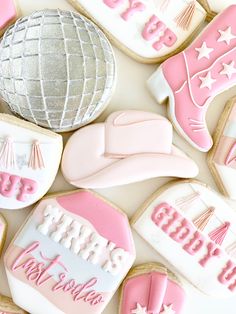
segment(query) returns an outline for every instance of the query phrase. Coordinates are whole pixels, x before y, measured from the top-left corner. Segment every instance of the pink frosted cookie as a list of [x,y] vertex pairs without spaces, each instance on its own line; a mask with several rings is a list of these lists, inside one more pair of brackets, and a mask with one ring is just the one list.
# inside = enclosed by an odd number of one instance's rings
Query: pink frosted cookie
[[0,295],[0,314],[27,314],[26,312],[14,304],[14,303],[11,298],[4,296]]
[[31,205],[40,199],[50,188],[54,180],[58,170],[60,162],[62,150],[62,137],[53,132],[46,130],[31,123],[24,121],[12,116],[4,114],[0,114],[0,208],[11,209],[19,209]]
[[[62,313],[76,314],[80,313],[97,314],[102,312],[119,286],[121,282],[133,264],[135,257],[135,249],[128,219],[124,213],[113,205],[93,192],[85,190],[80,190],[63,194],[52,196],[41,201],[13,241],[5,254],[5,266],[9,284],[14,302],[32,314],[38,313],[39,306],[42,313],[64,314]],[[34,302],[29,302],[29,298]]]
[[221,297],[233,296],[236,292],[236,216],[235,212],[218,194],[202,183],[192,180],[184,180],[177,183],[168,184],[155,193],[150,200],[146,202],[140,212],[138,212],[132,220],[132,224],[135,230],[156,250],[178,270],[181,274],[200,290],[209,295]]
[[72,184],[78,187],[91,188],[101,188],[121,185],[144,180],[155,177],[167,176],[180,177],[195,177],[198,173],[198,168],[194,161],[188,157],[176,147],[172,143],[173,132],[171,123],[165,118],[150,112],[134,111],[119,111],[111,114],[104,123],[98,123],[83,128],[73,134],[69,140],[65,148],[62,160],[62,171],[67,181]]
[[16,0],[0,0],[0,36],[2,36],[6,29],[18,19],[20,15],[18,5],[16,4]]
[[164,266],[157,263],[147,263],[149,264],[144,264],[134,267],[129,273],[122,285],[119,313],[122,314],[146,314],[150,313],[171,314],[181,314],[182,312],[185,301],[185,293],[178,280],[175,275]]
[[[228,89],[236,84],[236,26],[235,22],[236,10],[236,4],[229,7],[219,15],[208,25],[197,39],[187,49],[163,63],[148,81],[149,88],[159,103],[164,102],[168,97],[169,103],[168,110],[169,116],[179,133],[193,146],[199,150],[205,152],[209,150],[213,144],[212,139],[207,127],[206,120],[206,113],[209,105],[214,97],[220,93]],[[173,74],[178,73],[178,75]]]
[[224,9],[233,4],[236,4],[236,0],[198,0],[202,5],[205,9],[207,11],[208,17],[207,15],[208,20],[212,19],[217,14],[218,14],[224,10]]
[[228,103],[225,108],[221,118],[215,131],[214,141],[214,145],[212,149],[208,155],[208,163],[212,173],[220,190],[227,196],[233,199],[236,199],[236,188],[235,184],[236,176],[236,98],[232,98]]
[[119,48],[132,57],[139,61],[148,63],[159,62],[180,51],[186,46],[205,19],[206,13],[202,6],[197,1],[187,0],[68,0],[74,7],[98,24],[108,36]]
[[4,245],[6,237],[7,227],[7,223],[4,217],[0,214],[0,255],[1,255]]

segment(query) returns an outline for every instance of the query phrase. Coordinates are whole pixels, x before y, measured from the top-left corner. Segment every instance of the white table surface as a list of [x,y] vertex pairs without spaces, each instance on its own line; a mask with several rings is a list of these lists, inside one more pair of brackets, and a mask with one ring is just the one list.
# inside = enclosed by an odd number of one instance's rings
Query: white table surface
[[[114,111],[122,109],[137,109],[155,112],[166,116],[166,110],[165,106],[157,105],[154,100],[150,95],[146,87],[146,80],[156,68],[156,65],[148,65],[140,64],[134,61],[115,48],[114,49],[117,60],[118,76],[116,89],[111,101],[104,113],[100,116],[99,121],[104,121],[107,115]],[[114,188],[98,190],[96,191],[119,206],[131,217],[143,202],[156,190],[165,183],[171,180],[168,178],[158,178],[143,182]],[[187,293],[187,303],[183,314],[236,314],[236,296],[226,299],[218,299],[209,297],[201,293],[188,283],[183,280]],[[174,143],[186,152],[198,163],[200,170],[197,179],[209,184],[211,187],[216,188],[214,181],[209,171],[206,161],[206,154],[197,151],[175,133],[174,136]],[[65,0],[18,0],[24,16],[38,9],[48,8],[73,9]],[[236,94],[236,87],[216,97],[208,111],[208,124],[212,133],[217,124],[218,119],[222,111],[227,100]],[[5,249],[14,235],[22,224],[32,208],[32,207],[21,210],[15,211],[0,210],[6,218],[8,222],[8,234]],[[137,254],[136,264],[152,261],[163,261],[161,257],[151,248],[133,231]],[[73,187],[66,183],[61,174],[59,173],[50,191],[50,192],[71,190]],[[0,264],[0,293],[11,296],[8,285],[1,257]],[[118,313],[118,294],[116,294],[111,301],[103,313],[106,314],[114,314]],[[232,206],[236,209],[236,202],[231,202]],[[1,106],[0,111],[6,111]],[[69,138],[65,134],[64,139]]]

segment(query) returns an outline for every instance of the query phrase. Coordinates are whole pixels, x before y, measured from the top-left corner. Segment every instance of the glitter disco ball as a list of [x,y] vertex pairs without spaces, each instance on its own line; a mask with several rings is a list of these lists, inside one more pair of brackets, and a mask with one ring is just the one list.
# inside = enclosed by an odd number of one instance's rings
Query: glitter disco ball
[[76,129],[90,122],[99,116],[106,106],[111,96],[114,86],[116,69],[114,55],[109,41],[98,27],[83,16],[72,12],[57,10],[45,10],[36,12],[29,16],[20,19],[11,27],[6,32],[0,44],[0,93],[2,97],[8,104],[11,110],[25,119],[47,128],[60,132]]

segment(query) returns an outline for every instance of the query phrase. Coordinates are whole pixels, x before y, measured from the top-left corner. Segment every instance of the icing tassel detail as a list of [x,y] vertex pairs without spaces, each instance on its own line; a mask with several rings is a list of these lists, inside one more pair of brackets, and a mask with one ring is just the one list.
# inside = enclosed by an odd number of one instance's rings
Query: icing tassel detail
[[229,222],[225,222],[225,223],[208,234],[212,241],[214,241],[216,244],[220,245],[222,244],[224,240],[228,230],[230,226],[230,224]]
[[213,207],[211,207],[206,210],[208,211],[206,211],[197,218],[194,220],[193,221],[194,225],[200,230],[203,231],[207,225],[209,221],[213,215],[215,211],[215,208]]
[[229,247],[226,248],[226,252],[233,257],[236,257],[236,242],[232,243]]
[[7,137],[3,144],[3,145],[0,152],[0,165],[5,168],[15,168],[16,164],[15,160],[15,156],[13,144],[13,141],[11,137]]
[[171,0],[163,0],[160,7],[160,10],[163,12],[167,9],[169,5]]
[[191,1],[176,17],[174,20],[176,22],[177,26],[183,29],[184,30],[188,30],[192,20],[196,7],[196,1]]
[[41,151],[39,143],[39,141],[35,141],[32,145],[32,148],[29,162],[28,166],[34,170],[39,169],[45,168],[44,162]]
[[193,192],[193,193],[187,196],[182,197],[176,200],[176,202],[175,202],[178,207],[180,207],[180,209],[185,210],[189,208],[195,201],[199,199],[200,195],[200,193],[198,192]]

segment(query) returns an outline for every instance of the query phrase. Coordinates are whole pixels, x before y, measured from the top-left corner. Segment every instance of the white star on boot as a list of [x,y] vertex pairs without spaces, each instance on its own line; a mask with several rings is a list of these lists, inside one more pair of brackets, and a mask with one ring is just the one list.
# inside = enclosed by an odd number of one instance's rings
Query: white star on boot
[[207,87],[209,89],[213,88],[212,87],[212,85],[216,80],[211,77],[211,73],[209,71],[205,77],[199,77],[199,78],[202,82],[201,86],[199,87],[202,88]]
[[146,307],[142,307],[138,302],[136,305],[136,309],[132,310],[131,313],[134,314],[147,314],[147,312]]
[[209,59],[210,57],[210,53],[215,49],[207,47],[206,42],[203,42],[202,46],[199,48],[195,48],[195,50],[199,52],[198,59],[199,60],[203,58],[205,58]]
[[173,314],[177,313],[173,310],[172,306],[173,308],[173,304],[168,305],[170,306],[164,305],[163,304],[164,308],[164,310],[159,314]]
[[231,79],[231,76],[236,73],[236,68],[234,67],[235,63],[233,60],[231,63],[227,64],[224,63],[222,64],[224,68],[224,69],[219,73],[223,75],[227,75],[228,79]]
[[218,31],[220,34],[220,36],[218,40],[216,41],[221,42],[226,42],[227,44],[228,45],[229,45],[231,40],[236,38],[236,36],[232,34],[231,27],[228,27],[225,31],[221,30],[218,30]]

